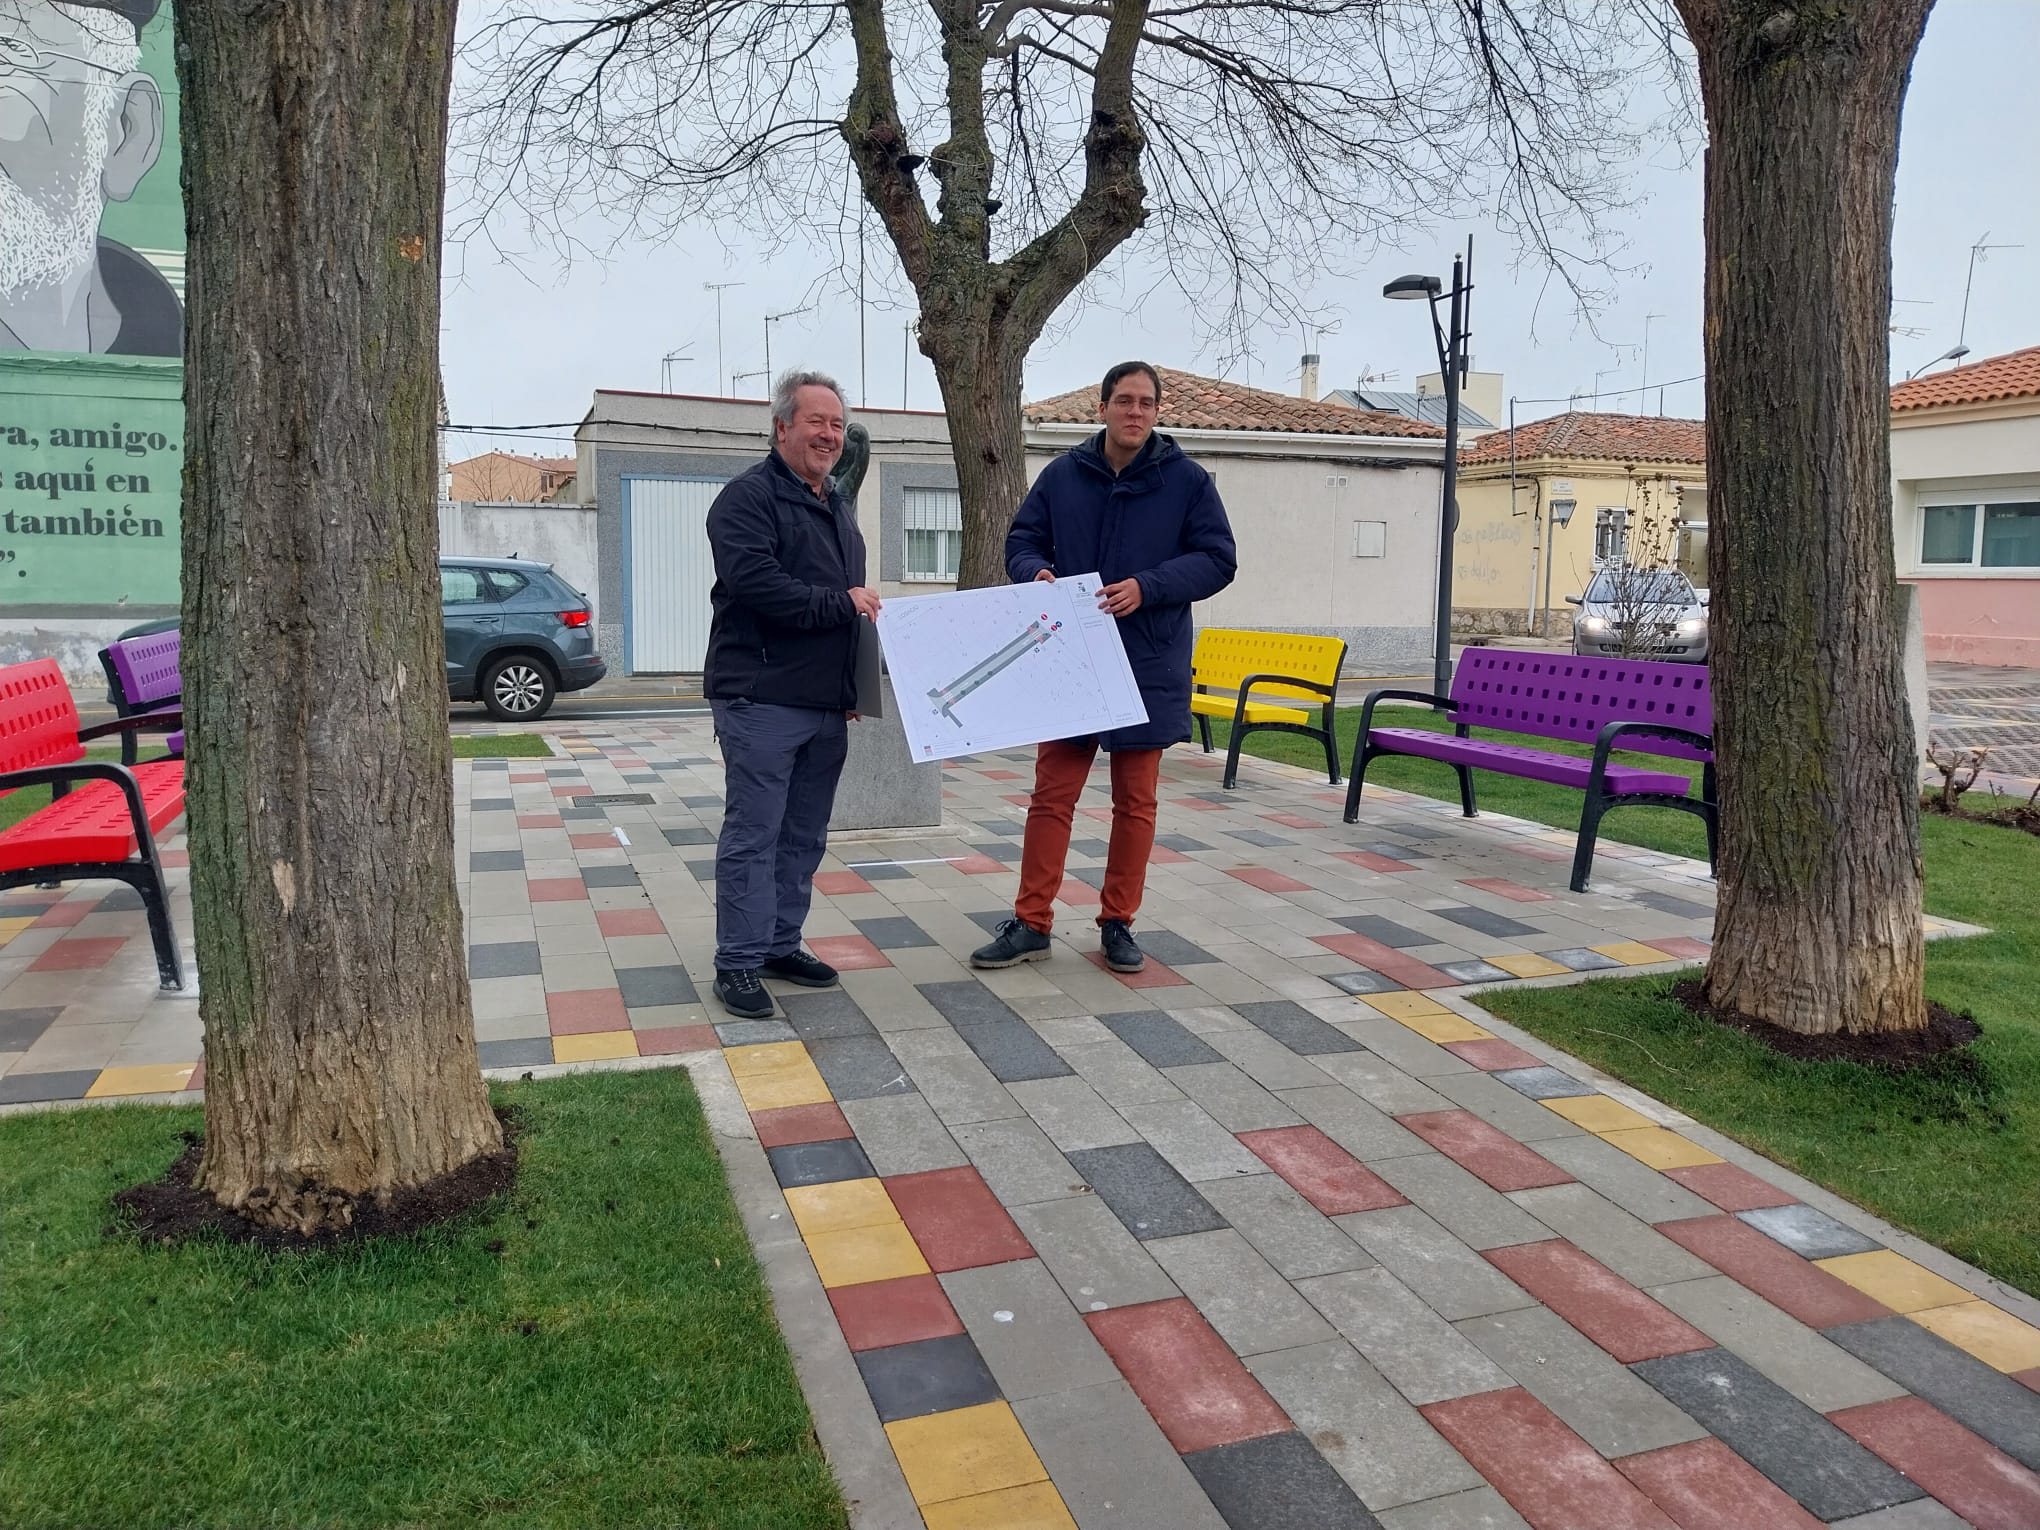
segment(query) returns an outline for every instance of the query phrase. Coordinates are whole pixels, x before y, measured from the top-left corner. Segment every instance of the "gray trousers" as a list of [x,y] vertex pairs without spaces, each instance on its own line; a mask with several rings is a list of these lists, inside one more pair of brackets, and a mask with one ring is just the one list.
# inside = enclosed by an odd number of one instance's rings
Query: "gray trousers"
[[811,901],[813,876],[823,856],[835,792],[847,754],[847,724],[844,712],[739,700],[711,703],[725,764],[726,798],[716,864],[718,970],[756,968],[765,961],[797,950]]

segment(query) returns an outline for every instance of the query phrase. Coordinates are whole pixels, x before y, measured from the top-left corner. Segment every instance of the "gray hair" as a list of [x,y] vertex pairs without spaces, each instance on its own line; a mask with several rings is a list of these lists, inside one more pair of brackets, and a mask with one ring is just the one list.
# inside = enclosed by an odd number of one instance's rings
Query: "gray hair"
[[781,373],[773,388],[771,416],[776,425],[791,426],[795,418],[798,389],[810,386],[824,387],[835,393],[847,416],[849,406],[842,387],[834,378],[820,371],[795,369]]

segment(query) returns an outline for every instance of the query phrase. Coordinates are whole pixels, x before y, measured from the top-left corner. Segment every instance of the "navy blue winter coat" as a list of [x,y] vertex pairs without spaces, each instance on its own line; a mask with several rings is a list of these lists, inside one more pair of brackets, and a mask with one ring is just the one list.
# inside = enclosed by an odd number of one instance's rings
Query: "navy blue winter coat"
[[1214,480],[1167,436],[1155,433],[1124,472],[1116,475],[1104,455],[1102,431],[1047,465],[1015,515],[1005,548],[1008,574],[1015,583],[1031,582],[1044,567],[1060,574],[1099,573],[1107,584],[1135,577],[1142,591],[1142,605],[1117,625],[1148,713],[1147,723],[1106,733],[1100,741],[1106,750],[1159,749],[1191,737],[1192,603],[1215,595],[1232,583],[1237,567],[1236,544]]

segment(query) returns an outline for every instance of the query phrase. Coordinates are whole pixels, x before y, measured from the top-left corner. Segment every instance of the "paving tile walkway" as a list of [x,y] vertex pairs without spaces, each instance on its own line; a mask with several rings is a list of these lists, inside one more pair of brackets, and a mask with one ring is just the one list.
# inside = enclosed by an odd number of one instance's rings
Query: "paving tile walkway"
[[[821,1322],[788,1321],[797,1356],[856,1376],[851,1391],[810,1386],[825,1440],[885,1442],[900,1490],[861,1501],[860,1524],[932,1527],[1680,1527],[2040,1525],[2040,1333],[2032,1304],[1484,1014],[1476,986],[1674,965],[1704,956],[1713,898],[1703,866],[1607,842],[1588,895],[1565,890],[1570,835],[1370,790],[1358,826],[1340,823],[1341,795],[1297,772],[1253,764],[1230,794],[1197,752],[1172,752],[1142,932],[1156,961],[1131,979],[1102,969],[1092,932],[1108,814],[1103,779],[1085,794],[1051,962],[979,975],[965,958],[1011,906],[1029,763],[1024,751],[949,767],[942,829],[838,841],[818,881],[813,948],[845,971],[837,991],[782,990],[775,1020],[731,1023],[706,1007],[720,771],[703,721],[669,718],[553,732],[558,758],[459,764],[457,828],[482,1062],[494,1072],[683,1063],[723,1096],[734,1181],[751,1161],[801,1260],[781,1313],[809,1289]],[[190,1099],[202,1083],[195,1002],[157,995],[139,910],[98,888],[0,899],[0,1106],[111,1096]],[[837,1447],[846,1478],[875,1468]]]

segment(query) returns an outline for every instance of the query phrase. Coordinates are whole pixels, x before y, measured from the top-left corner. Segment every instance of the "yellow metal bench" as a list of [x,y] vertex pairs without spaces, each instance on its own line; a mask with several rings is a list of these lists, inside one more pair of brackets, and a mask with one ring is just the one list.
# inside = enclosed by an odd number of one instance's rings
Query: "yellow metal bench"
[[[1210,718],[1221,717],[1232,723],[1223,787],[1233,789],[1243,737],[1256,730],[1292,732],[1320,740],[1325,751],[1330,784],[1341,781],[1333,721],[1337,683],[1346,652],[1345,642],[1332,637],[1237,629],[1206,628],[1198,632],[1193,653],[1192,713],[1197,717],[1204,751],[1213,752]],[[1284,704],[1266,698],[1300,699],[1318,704],[1320,721],[1314,725],[1310,708]]]

